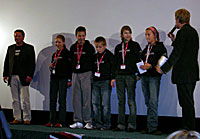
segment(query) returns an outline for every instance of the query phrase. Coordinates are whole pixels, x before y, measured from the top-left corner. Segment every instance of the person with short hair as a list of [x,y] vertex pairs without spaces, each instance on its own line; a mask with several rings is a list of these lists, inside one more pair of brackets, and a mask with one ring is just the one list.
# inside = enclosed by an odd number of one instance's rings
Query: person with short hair
[[92,129],[91,106],[91,86],[92,76],[93,62],[93,58],[95,51],[95,50],[92,44],[87,40],[85,40],[86,36],[86,31],[85,27],[81,26],[80,26],[76,29],[75,33],[77,40],[71,47],[70,50],[72,62],[72,104],[74,112],[74,124],[70,125],[70,128],[83,128],[83,124],[85,123],[84,129]]
[[[128,132],[132,132],[136,130],[136,107],[135,96],[136,80],[136,76],[137,68],[136,63],[140,61],[140,57],[141,51],[140,45],[137,42],[133,41],[131,36],[132,32],[131,28],[128,26],[123,26],[121,30],[121,36],[122,42],[115,47],[115,51],[114,55],[115,59],[115,80],[114,79],[111,82],[112,87],[116,86],[115,85],[115,81],[116,80],[116,84],[118,99],[118,123],[117,128],[113,129],[115,131],[121,131],[125,130]],[[126,129],[125,116],[125,105],[126,99],[125,90],[127,90],[127,95],[129,110],[129,115],[127,127]]]
[[142,131],[142,133],[151,134],[156,134],[154,135],[161,134],[161,133],[158,129],[158,102],[160,85],[161,75],[156,71],[155,67],[158,63],[159,59],[163,56],[167,57],[167,51],[163,43],[161,41],[160,43],[159,33],[155,27],[151,26],[145,30],[145,36],[148,43],[142,52],[141,57],[141,58],[144,63],[140,68],[148,71],[140,75],[142,91],[145,99],[145,103],[147,107],[147,129]]
[[193,96],[195,87],[196,86],[196,82],[199,81],[199,67],[198,63],[199,41],[199,37],[197,31],[189,24],[190,20],[190,13],[188,10],[184,9],[180,9],[175,12],[175,14],[176,28],[180,30],[176,33],[176,38],[173,34],[169,34],[170,37],[173,43],[172,42],[173,49],[166,63],[162,66],[161,67],[157,66],[156,68],[159,73],[164,73],[166,74],[172,67],[172,83],[176,84],[177,88],[178,96],[179,103],[182,108],[182,121],[183,127],[181,128],[188,130],[194,130],[195,128],[195,115],[194,100]]
[[[31,45],[24,42],[25,34],[23,30],[19,29],[18,29],[14,31],[14,35],[15,41],[16,43],[8,47],[7,52],[4,63],[3,78],[4,82],[9,84],[10,88],[13,101],[12,102],[14,120],[9,123],[14,124],[19,124],[23,123],[29,125],[31,120],[31,110],[29,94],[29,86],[33,76],[35,68],[35,54],[34,47]],[[21,113],[21,112],[23,109],[23,119]],[[21,101],[22,103],[22,108],[21,105]]]
[[94,57],[94,67],[93,76],[92,95],[92,103],[94,115],[94,124],[96,129],[105,130],[107,130],[111,128],[110,117],[111,119],[110,99],[112,89],[111,86],[110,81],[111,83],[111,79],[114,79],[114,57],[112,53],[107,48],[107,46],[105,38],[101,36],[100,36],[96,38],[94,42],[96,47],[97,53]]
[[[55,45],[57,49],[55,53],[53,53],[51,63],[49,67],[50,69],[51,74],[50,77],[50,94],[49,92],[50,100],[50,105],[49,103],[50,109],[50,114],[49,123],[46,124],[46,126],[51,127],[62,127],[66,126],[65,120],[66,116],[66,102],[67,86],[68,88],[71,84],[71,59],[69,50],[66,48],[65,41],[65,37],[62,35],[57,35],[55,39]],[[56,117],[56,110],[57,98],[58,96],[59,110],[59,114],[57,119]]]

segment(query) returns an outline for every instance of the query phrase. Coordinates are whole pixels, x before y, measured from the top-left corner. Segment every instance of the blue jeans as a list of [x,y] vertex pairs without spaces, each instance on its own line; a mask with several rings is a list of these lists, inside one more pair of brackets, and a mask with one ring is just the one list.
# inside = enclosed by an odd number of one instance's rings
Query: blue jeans
[[161,77],[153,77],[141,76],[141,80],[142,90],[144,95],[145,101],[145,103],[147,107],[147,128],[149,132],[156,130],[157,130],[158,124],[158,100],[160,85],[160,81]]
[[111,89],[110,80],[106,80],[102,81],[93,81],[92,98],[92,103],[94,115],[94,121],[97,127],[103,127],[110,128],[111,124],[110,125],[111,112],[110,107],[110,103]]
[[131,128],[136,129],[136,107],[135,96],[136,80],[136,76],[134,75],[116,75],[116,84],[118,99],[118,114],[119,112],[118,119],[118,128],[122,129],[123,131],[125,128],[125,106],[126,100],[125,93],[125,89],[127,89],[127,95],[129,110],[130,113],[128,119],[128,128]]
[[[63,125],[64,126],[65,126],[66,110],[66,99],[67,87],[66,83],[67,85],[67,79],[51,79],[50,82],[50,123],[54,124],[59,123]],[[57,121],[56,114],[56,107],[58,94],[59,92],[59,100],[58,98],[59,106],[59,116]]]

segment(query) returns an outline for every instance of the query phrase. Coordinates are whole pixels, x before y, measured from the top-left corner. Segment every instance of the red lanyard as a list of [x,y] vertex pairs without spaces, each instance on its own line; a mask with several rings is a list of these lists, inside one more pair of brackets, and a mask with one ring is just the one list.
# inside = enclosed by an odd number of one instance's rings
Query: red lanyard
[[128,46],[128,41],[125,48],[125,51],[124,48],[124,42],[122,45],[122,55],[123,65],[124,63],[126,54]]
[[101,58],[99,62],[98,59],[98,54],[97,57],[97,70],[99,73],[100,67],[100,63],[101,63],[106,52],[101,56]]
[[80,58],[82,53],[83,45],[81,45],[81,50],[79,52],[79,44],[77,42],[77,61],[78,65],[80,62]]
[[146,62],[147,64],[149,56],[152,49],[152,47],[153,46],[149,45],[147,51],[145,63]]
[[59,51],[56,51],[56,53],[54,57],[55,60],[56,58],[56,61],[54,65],[55,67],[57,63],[57,62],[62,50],[64,49],[62,48],[59,52],[57,56],[57,52]]

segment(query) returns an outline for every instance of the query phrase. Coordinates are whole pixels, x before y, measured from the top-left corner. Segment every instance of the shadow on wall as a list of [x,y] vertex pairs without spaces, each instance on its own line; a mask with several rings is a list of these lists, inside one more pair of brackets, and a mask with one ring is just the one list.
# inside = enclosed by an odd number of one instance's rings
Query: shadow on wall
[[[54,44],[54,41],[57,35],[61,34],[61,35],[65,36],[65,44],[69,51],[69,48],[71,45],[76,39],[74,34],[66,33],[57,33],[52,35],[52,46],[49,46],[41,50],[38,55],[36,65],[35,71],[32,82],[31,82],[30,86],[35,89],[39,91],[44,97],[43,104],[43,110],[49,110],[49,89],[50,77],[49,64],[50,64],[53,53],[56,51],[56,48]],[[68,99],[67,98],[67,109],[68,111],[72,111],[72,108],[70,104],[68,104],[69,103],[71,103],[71,88],[68,89],[67,97]]]
[[[37,58],[36,68],[33,79],[31,83],[31,87],[37,90],[44,96],[43,107],[44,110],[49,110],[49,86],[50,76],[49,65],[51,60],[52,54],[57,50],[54,46],[54,41],[55,37],[59,34],[53,34],[52,39],[52,46],[49,46],[40,51],[40,52]],[[172,85],[171,80],[171,71],[167,74],[162,76],[159,99],[159,115],[170,116],[177,116],[177,106],[178,106],[176,89],[174,85]],[[146,114],[146,107],[144,103],[144,98],[142,92],[140,81],[138,81],[136,88],[136,93],[137,113],[138,115],[142,115]],[[110,51],[114,52],[115,46],[121,42],[120,37],[120,33],[114,33],[108,38],[106,38],[107,43],[107,47]],[[116,114],[118,113],[118,101],[117,97],[116,88],[112,88],[111,99],[111,113]],[[66,46],[69,50],[71,44],[75,42],[76,38],[74,34],[66,33],[58,33],[64,35],[66,40]],[[142,50],[146,46],[147,42],[146,41],[144,32],[136,36],[135,40],[140,43]],[[71,88],[68,89],[67,98],[67,111],[73,111],[72,106]],[[165,44],[166,40],[166,34],[163,30],[159,30],[160,36],[160,40]],[[168,52],[169,56],[171,52],[173,47],[165,45],[165,46]],[[126,113],[129,113],[128,108],[127,101],[126,104]],[[90,42],[94,45],[94,40]]]

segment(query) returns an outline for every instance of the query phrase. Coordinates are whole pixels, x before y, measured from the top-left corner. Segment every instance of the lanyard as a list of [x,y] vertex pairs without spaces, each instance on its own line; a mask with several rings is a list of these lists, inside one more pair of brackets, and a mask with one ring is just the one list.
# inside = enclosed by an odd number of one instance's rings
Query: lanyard
[[100,68],[100,63],[101,63],[106,52],[104,52],[104,53],[101,57],[100,61],[98,61],[98,54],[97,57],[97,72],[99,72]]
[[125,48],[125,51],[124,48],[124,42],[122,45],[122,55],[123,65],[124,63],[126,54],[128,46],[128,41]]
[[146,59],[145,61],[147,64],[149,56],[152,49],[152,46],[150,45],[148,45],[147,54],[146,55]]
[[56,51],[56,53],[54,57],[54,61],[56,58],[55,64],[54,62],[54,66],[56,66],[58,59],[63,49],[63,47],[59,52],[57,56],[57,52],[59,51]]
[[78,65],[80,62],[80,58],[82,53],[83,45],[81,45],[81,50],[79,52],[79,44],[77,42],[77,61]]

